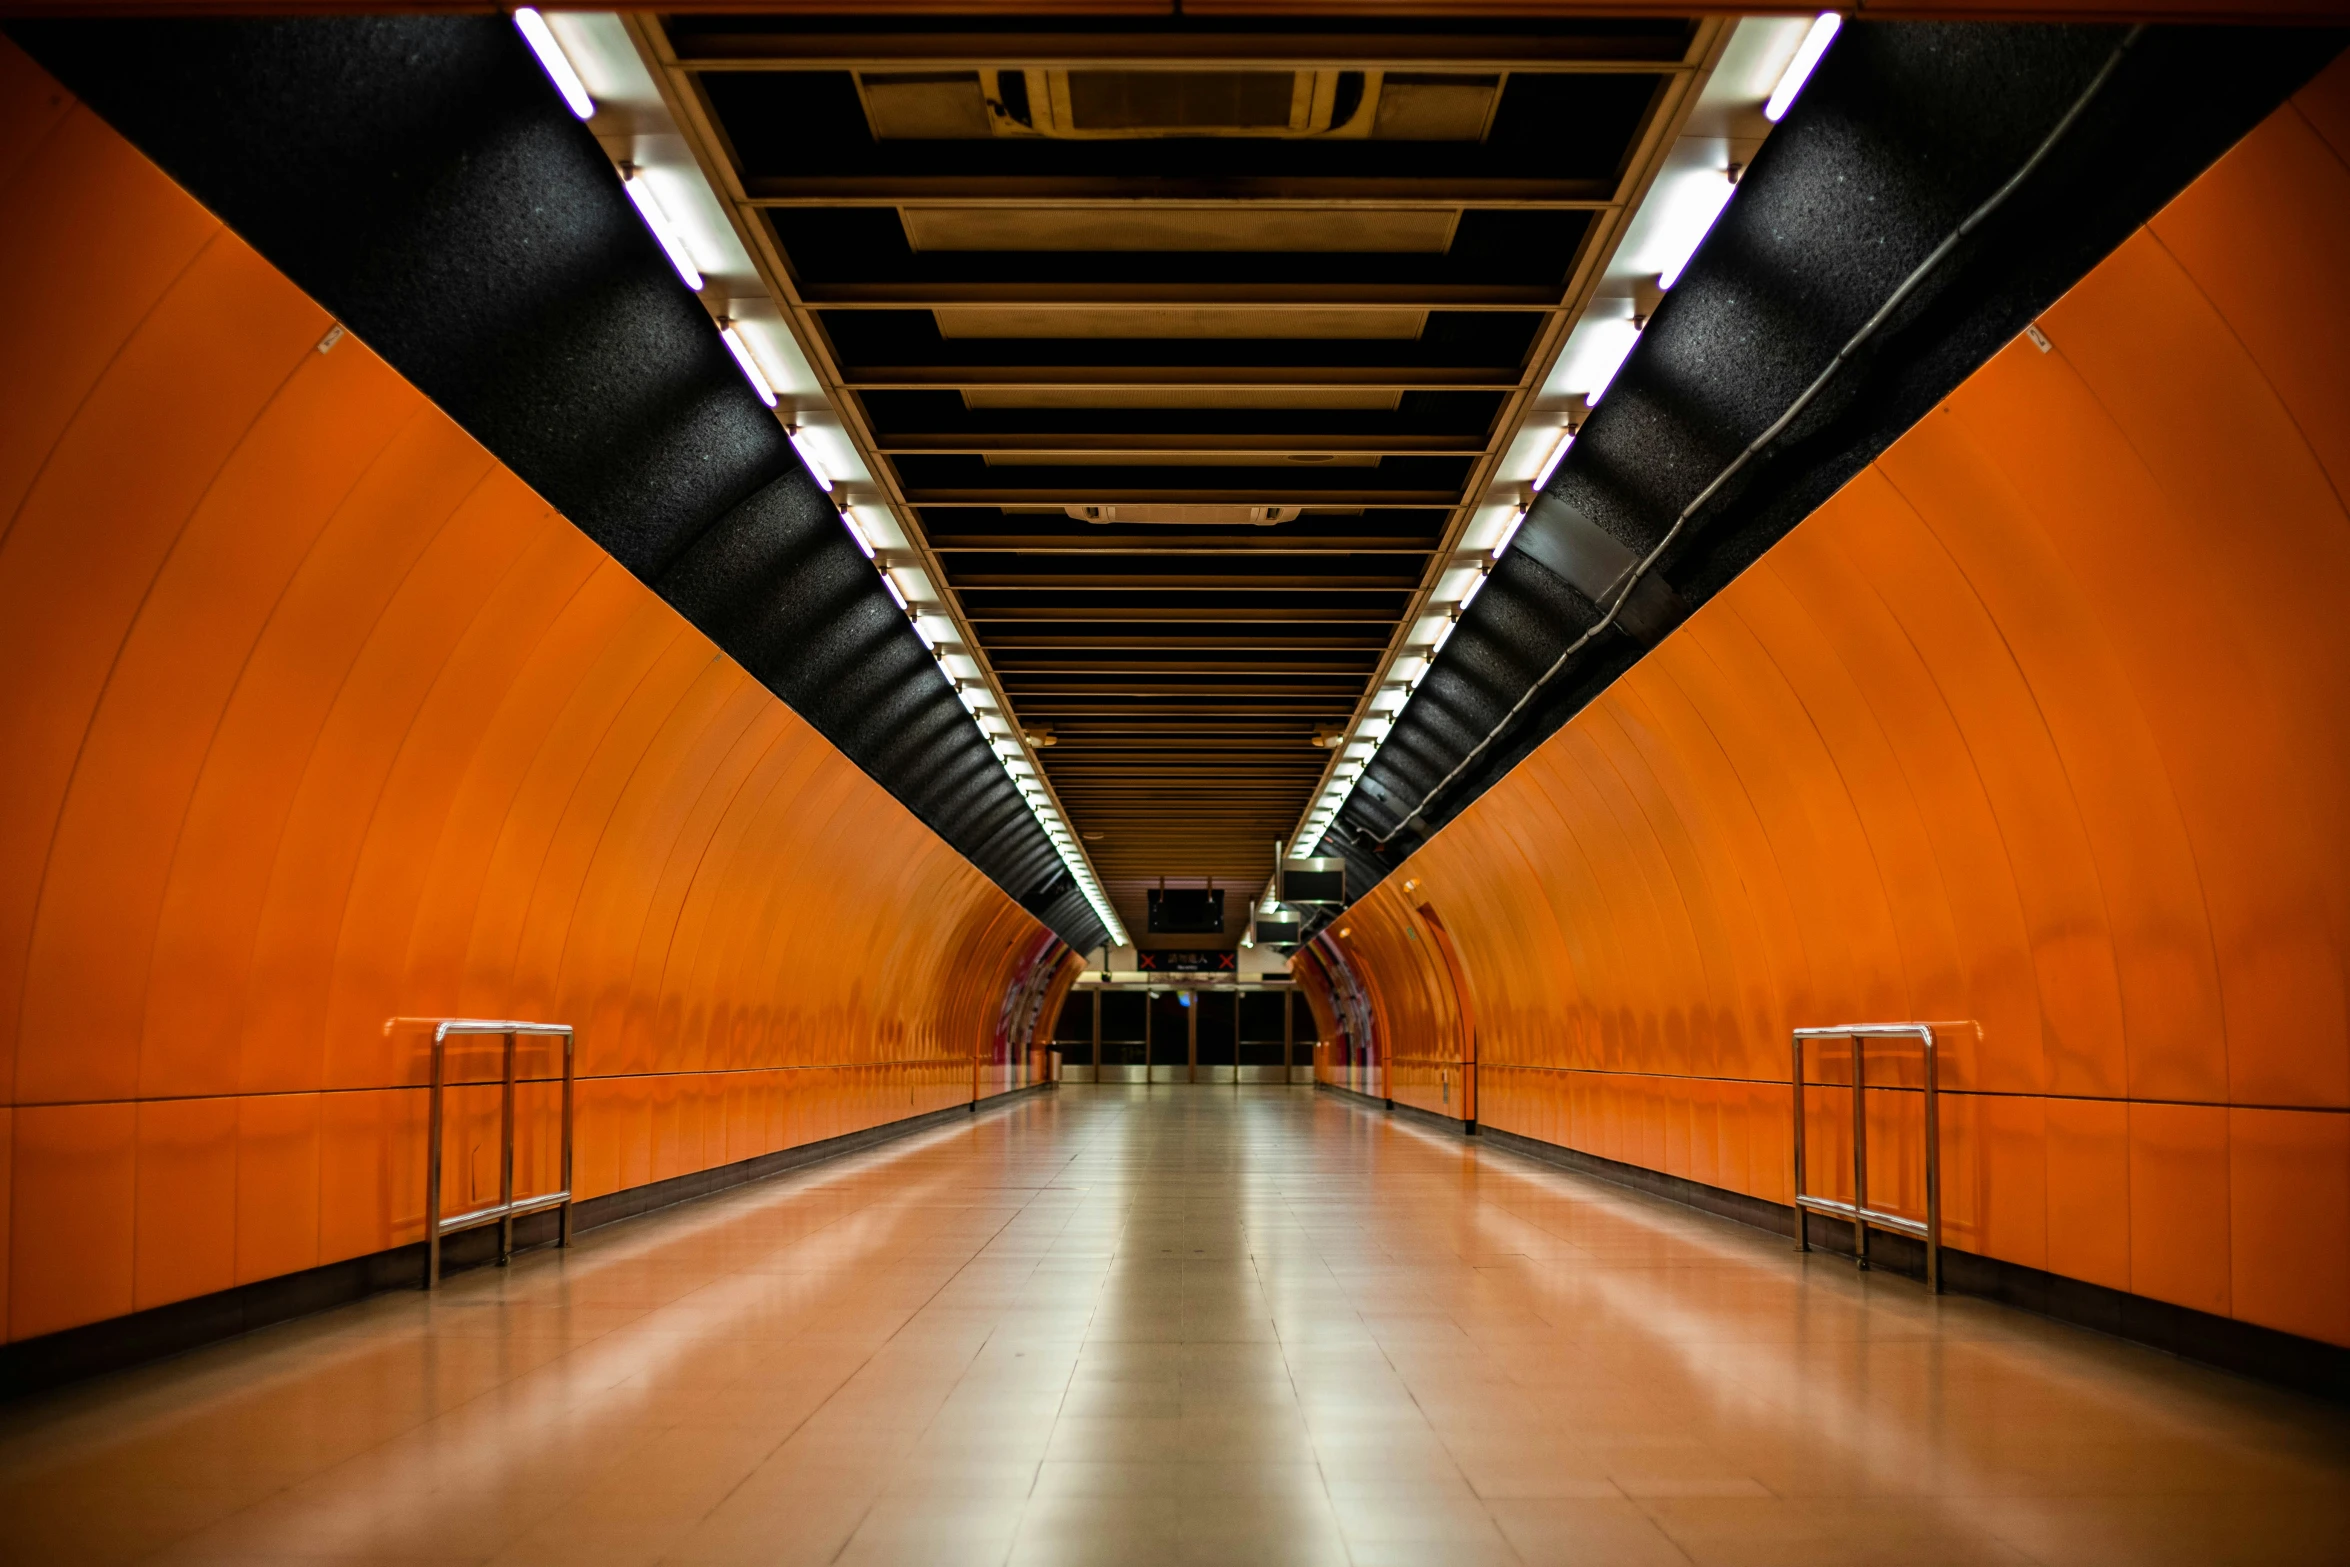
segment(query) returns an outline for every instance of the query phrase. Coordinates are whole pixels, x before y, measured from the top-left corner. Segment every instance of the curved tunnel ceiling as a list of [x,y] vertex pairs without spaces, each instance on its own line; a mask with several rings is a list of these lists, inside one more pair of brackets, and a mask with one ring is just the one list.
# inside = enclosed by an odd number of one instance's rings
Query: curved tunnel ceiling
[[684,288],[637,216],[594,137],[567,112],[504,17],[14,23],[10,32],[42,63],[606,550],[648,584],[1029,910],[1081,951],[1106,939],[1100,923],[933,659],[735,364],[703,306]]
[[1346,732],[1418,620],[1729,32],[1715,19],[1226,17],[791,16],[729,14],[633,18],[711,175],[760,249],[767,277],[970,649],[1008,701],[1125,920],[1147,945],[1146,890],[1156,883],[1227,888],[1222,936],[1167,935],[1173,946],[1231,945]]
[[[1357,896],[1503,776],[1927,412],[2342,48],[2345,34],[2274,29],[2058,27],[1849,23],[1675,288],[1663,297],[1630,356],[1401,712],[1321,846],[1346,860]],[[1542,686],[1545,673],[1601,616],[1628,572],[1739,452],[1778,418],[1910,271],[2029,157],[2128,37],[2113,73],[2015,196],[1960,246],[1795,425],[1697,513],[1608,629]]]
[[[998,690],[1135,933],[1148,883],[1207,877],[1228,888],[1226,942],[1346,740],[1417,652],[1438,579],[1462,566],[1465,537],[1728,34],[1719,20],[927,17],[633,16],[628,23],[692,143],[970,657]],[[596,139],[570,119],[503,18],[13,24],[28,49],[518,472],[1074,947],[1105,935],[962,703],[632,212]],[[2121,28],[1851,23],[1764,150],[1466,611],[1325,836],[1359,895],[1873,458],[2339,48],[2337,33],[2169,28],[2141,35],[2052,157],[1747,479],[1698,514],[1623,616],[1464,768],[1694,494],[1795,396],[1918,258],[2019,165],[2116,47]]]

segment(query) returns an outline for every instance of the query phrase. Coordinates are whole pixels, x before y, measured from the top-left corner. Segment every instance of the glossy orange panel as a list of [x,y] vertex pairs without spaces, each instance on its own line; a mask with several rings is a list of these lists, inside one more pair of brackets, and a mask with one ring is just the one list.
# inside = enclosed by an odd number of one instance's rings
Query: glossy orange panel
[[[387,1019],[455,1015],[551,1018],[578,1028],[578,1190],[591,1195],[856,1130],[1031,1080],[1005,1031],[1004,998],[1059,946],[1003,893],[349,336],[320,353],[326,314],[0,40],[0,280],[16,326],[0,338],[0,658],[27,677],[0,692],[0,1074],[7,1087],[8,1331],[16,1338],[413,1241],[423,1234],[428,1032]],[[453,1088],[444,1168],[450,1210],[496,1194],[497,1089]],[[523,1090],[519,1178],[526,1189],[556,1178],[550,1087]],[[496,1066],[496,1047],[466,1046],[460,1078]]]
[[224,1288],[235,1282],[236,1261],[239,1106],[233,1098],[146,1101],[137,1107],[137,1204],[135,1226],[135,1306],[143,1309]]
[[2350,1341],[2350,1116],[2315,1112],[2241,1108],[2230,1110],[2228,1124],[2230,1224],[2233,1264],[2229,1290],[2235,1315],[2263,1325],[2336,1342]]
[[236,1281],[247,1282],[313,1266],[318,1262],[320,1171],[320,1096],[315,1094],[250,1095],[237,1100]]
[[[2350,814],[2350,623],[2339,604],[2350,570],[2350,292],[2350,64],[2336,63],[2043,315],[2048,351],[2019,338],[1362,900],[1296,969],[1334,1025],[1353,990],[1375,1000],[1361,1050],[1321,1056],[1324,1077],[1442,1108],[1462,1017],[1474,1016],[1480,1119],[1493,1126],[1779,1201],[1790,1181],[1789,1030],[1849,1021],[1938,1024],[1946,1216],[1953,1245],[2115,1288],[2350,1344]],[[1872,1195],[1909,1212],[1923,1203],[1922,1060],[1873,1057],[1869,1110]],[[1834,1050],[1814,1061],[1808,1182],[1833,1196],[1850,1193],[1850,1097]],[[1441,911],[1462,995],[1432,984],[1422,904]]]
[[9,1333],[12,1339],[30,1337],[134,1309],[137,1105],[126,1103],[16,1108],[12,1118]]
[[379,1089],[325,1094],[319,1098],[319,1212],[318,1261],[323,1264],[415,1242],[423,1238],[427,1126],[425,1093],[416,1089]]

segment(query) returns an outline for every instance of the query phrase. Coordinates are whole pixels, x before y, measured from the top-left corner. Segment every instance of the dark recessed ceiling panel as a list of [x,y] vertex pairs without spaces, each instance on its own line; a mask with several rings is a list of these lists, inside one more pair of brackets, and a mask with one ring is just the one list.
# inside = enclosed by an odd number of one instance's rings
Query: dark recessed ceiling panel
[[868,18],[667,16],[651,26],[674,85],[696,101],[819,361],[875,468],[1131,929],[1147,934],[1146,890],[1235,886],[1222,937],[1237,941],[1255,892],[1441,573],[1722,37],[1722,23],[1684,19],[931,16]]

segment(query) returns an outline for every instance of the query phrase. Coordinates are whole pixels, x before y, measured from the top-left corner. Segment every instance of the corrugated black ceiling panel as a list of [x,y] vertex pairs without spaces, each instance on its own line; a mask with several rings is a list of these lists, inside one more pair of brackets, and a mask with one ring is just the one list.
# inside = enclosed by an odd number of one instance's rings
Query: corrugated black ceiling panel
[[18,42],[558,509],[657,591],[988,875],[1082,951],[1106,938],[943,675],[733,362],[704,307],[683,287],[638,218],[594,137],[567,112],[504,16],[11,23]]
[[1776,420],[1915,266],[2029,157],[2124,38],[2118,28],[1851,22],[1742,181],[1737,195],[1642,337],[1347,804],[1321,852],[1344,855],[1357,896],[1587,704],[1658,639],[1848,481],[2338,52],[2346,34],[2278,29],[2172,28],[2145,31],[2046,162],[1931,278],[1797,425],[1693,519],[1612,629],[1576,657],[1413,824],[1397,827],[1431,786],[1461,763],[1588,625],[1624,569],[1664,539],[1676,515],[1756,436]]

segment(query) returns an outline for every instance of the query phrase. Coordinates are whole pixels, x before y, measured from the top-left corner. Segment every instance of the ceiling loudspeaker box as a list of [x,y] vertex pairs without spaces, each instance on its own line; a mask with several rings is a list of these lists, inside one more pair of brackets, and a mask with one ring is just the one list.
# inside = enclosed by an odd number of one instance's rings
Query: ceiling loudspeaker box
[[1065,506],[1066,514],[1075,519],[1097,524],[1149,524],[1198,527],[1209,526],[1265,526],[1294,521],[1303,511],[1299,505],[1193,504],[1171,503],[1167,504],[1089,504]]
[[1281,867],[1280,902],[1295,906],[1320,905],[1342,905],[1346,902],[1344,861],[1335,856],[1285,861]]
[[1151,933],[1172,934],[1222,934],[1224,927],[1224,893],[1222,889],[1162,889],[1148,890],[1148,929]]

